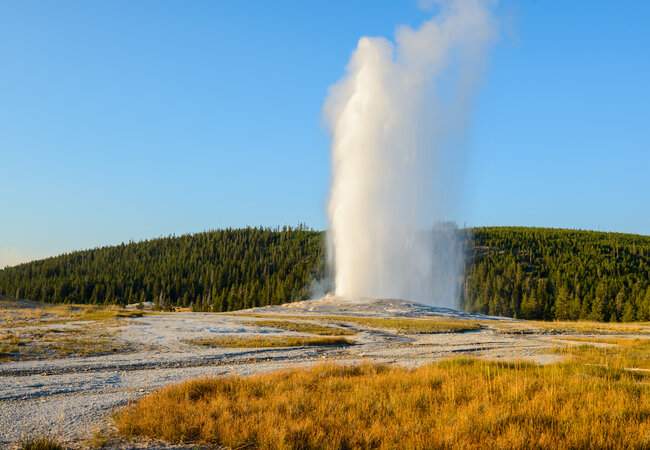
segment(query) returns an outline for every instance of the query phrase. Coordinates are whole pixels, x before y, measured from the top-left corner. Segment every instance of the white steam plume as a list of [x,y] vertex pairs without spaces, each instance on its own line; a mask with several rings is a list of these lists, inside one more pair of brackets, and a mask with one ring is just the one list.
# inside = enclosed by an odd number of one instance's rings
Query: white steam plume
[[331,89],[325,105],[325,115],[331,131],[333,175],[329,204],[329,257],[333,271],[336,295],[351,299],[367,297],[407,299],[442,306],[456,307],[458,282],[462,273],[462,251],[455,232],[439,227],[435,233],[432,229],[455,212],[461,175],[462,138],[472,93],[486,52],[495,34],[489,3],[479,0],[439,1],[440,13],[416,29],[404,26],[398,28],[394,43],[384,38],[361,37],[348,65],[346,75]]

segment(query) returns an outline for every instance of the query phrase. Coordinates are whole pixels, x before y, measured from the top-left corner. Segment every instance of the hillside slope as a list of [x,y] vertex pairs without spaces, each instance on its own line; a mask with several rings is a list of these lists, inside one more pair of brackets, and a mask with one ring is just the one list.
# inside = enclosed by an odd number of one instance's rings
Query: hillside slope
[[472,233],[472,261],[467,267],[463,300],[463,307],[469,311],[531,319],[578,319],[604,321],[650,320],[650,237],[616,233],[517,227],[475,228]]
[[122,304],[151,301],[162,307],[173,306],[191,306],[198,310],[226,311],[285,302],[289,299],[304,299],[308,297],[310,284],[324,269],[324,262],[321,233],[300,227],[279,229],[253,228],[219,230],[175,237],[170,237],[76,252],[0,270],[0,293],[9,296],[56,303],[117,303]]
[[[299,227],[278,229],[249,228],[220,230],[177,237],[171,237],[71,253],[0,270],[0,295],[59,303],[130,303],[150,300],[163,307],[175,305],[190,306],[198,310],[225,311],[305,299],[309,296],[309,287],[313,280],[322,278],[325,271],[323,233]],[[532,319],[585,319],[611,321],[650,320],[650,237],[613,233],[517,227],[496,227],[467,230],[467,267],[461,304],[467,311]]]

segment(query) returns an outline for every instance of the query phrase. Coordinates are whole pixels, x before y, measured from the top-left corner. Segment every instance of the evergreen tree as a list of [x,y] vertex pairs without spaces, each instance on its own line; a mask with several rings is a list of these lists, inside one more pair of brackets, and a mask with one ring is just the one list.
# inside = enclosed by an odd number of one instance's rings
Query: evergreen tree
[[568,320],[572,319],[571,302],[569,295],[569,291],[566,286],[562,286],[560,289],[555,301],[555,311],[554,315],[556,320]]
[[626,302],[624,306],[622,318],[623,323],[624,322],[631,322],[636,320],[636,313],[633,302]]

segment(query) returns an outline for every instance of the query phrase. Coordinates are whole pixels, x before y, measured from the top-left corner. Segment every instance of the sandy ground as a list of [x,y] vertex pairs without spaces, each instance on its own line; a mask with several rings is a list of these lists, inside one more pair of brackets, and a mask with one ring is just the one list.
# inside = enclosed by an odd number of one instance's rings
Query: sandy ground
[[326,361],[353,363],[364,361],[382,362],[412,367],[451,356],[471,355],[493,359],[522,359],[545,363],[555,362],[560,358],[547,350],[561,344],[557,337],[540,334],[504,334],[489,323],[503,323],[504,319],[469,314],[397,301],[377,301],[369,303],[342,303],[335,298],[255,309],[248,312],[270,317],[288,313],[320,324],[318,315],[339,314],[374,317],[419,316],[440,316],[463,319],[478,319],[487,324],[482,330],[457,333],[407,335],[350,324],[345,326],[358,332],[353,338],[357,344],[349,347],[304,347],[260,349],[213,349],[194,346],[183,341],[196,337],[256,334],[295,335],[300,334],[271,328],[246,325],[246,321],[257,320],[248,316],[201,313],[179,313],[154,315],[126,320],[116,337],[146,351],[91,357],[0,363],[0,447],[8,447],[27,436],[53,434],[78,445],[95,431],[110,424],[110,414],[113,409],[167,384],[195,377],[258,373],[285,368],[306,366]]

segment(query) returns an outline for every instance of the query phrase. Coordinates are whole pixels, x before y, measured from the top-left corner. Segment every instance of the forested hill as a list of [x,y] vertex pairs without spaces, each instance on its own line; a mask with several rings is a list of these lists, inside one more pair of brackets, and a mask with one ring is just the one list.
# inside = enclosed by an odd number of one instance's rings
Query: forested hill
[[650,237],[625,234],[553,229],[510,227],[472,229],[472,257],[466,271],[463,305],[466,310],[529,319],[578,319],[608,321],[650,320]]
[[[198,310],[226,311],[308,298],[311,282],[322,278],[325,270],[323,233],[300,227],[277,229],[250,228],[221,230],[176,237],[171,237],[77,252],[0,270],[0,295],[52,302],[87,303],[132,303],[151,300],[160,306],[190,306]],[[464,309],[492,314],[539,319],[650,320],[650,237],[622,234],[550,229],[496,227],[461,231],[467,237],[467,272],[461,301]]]
[[278,229],[254,228],[220,230],[176,237],[170,237],[76,252],[0,270],[0,294],[13,297],[59,303],[117,303],[122,304],[151,301],[162,307],[175,306],[192,306],[198,310],[226,311],[264,305],[283,303],[290,299],[308,299],[310,283],[324,272],[324,251],[322,245],[322,233],[301,227],[287,228]]

